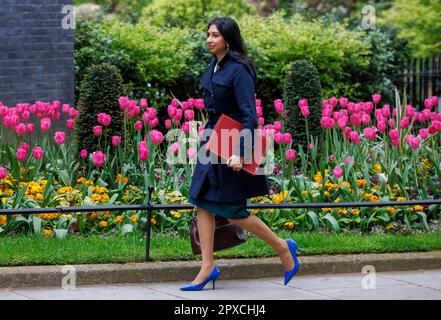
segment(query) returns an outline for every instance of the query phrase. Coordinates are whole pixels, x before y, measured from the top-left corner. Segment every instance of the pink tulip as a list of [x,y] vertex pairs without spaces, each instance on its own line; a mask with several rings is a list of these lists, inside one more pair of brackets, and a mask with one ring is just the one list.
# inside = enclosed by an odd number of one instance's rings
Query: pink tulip
[[351,162],[352,158],[351,156],[347,156],[345,160],[345,164],[349,166],[350,162]]
[[354,126],[360,126],[362,122],[362,118],[360,114],[359,113],[355,113],[350,116],[350,123]]
[[278,132],[274,134],[274,142],[278,144],[281,144],[283,141],[283,134],[279,132]]
[[181,109],[176,109],[176,115],[175,113],[174,117],[176,120],[181,120],[183,112],[183,110]]
[[326,117],[322,117],[321,122],[322,127],[325,128],[333,128],[335,123],[333,119],[325,116]]
[[263,126],[265,122],[265,119],[263,117],[259,117],[258,120],[258,124],[259,126]]
[[388,120],[388,124],[390,128],[395,128],[396,125],[395,120],[391,118],[391,119]]
[[140,107],[144,109],[146,109],[148,107],[148,103],[147,99],[144,98],[140,100]]
[[430,99],[426,99],[425,98],[424,103],[425,108],[431,109],[433,106],[433,104],[432,99],[428,98]]
[[343,97],[339,99],[339,104],[342,108],[346,108],[348,105],[348,99],[344,97]]
[[109,126],[111,122],[112,118],[111,116],[105,113],[100,113],[97,115],[97,119],[98,123],[104,126]]
[[255,103],[257,108],[262,108],[262,103],[261,99],[255,99]]
[[381,99],[381,95],[379,94],[374,94],[372,95],[372,99],[374,103],[374,104],[378,104],[379,103]]
[[97,137],[102,135],[102,126],[94,126],[93,129],[94,136],[98,136]]
[[188,159],[189,157],[190,161],[192,159],[196,156],[196,149],[191,147],[187,150]]
[[18,148],[17,150],[16,157],[17,155],[17,160],[21,162],[24,162],[26,158],[27,150],[26,150],[23,148]]
[[63,104],[61,110],[62,108],[62,113],[64,114],[68,114],[69,112],[70,105],[68,104]]
[[277,131],[281,131],[282,127],[281,121],[275,121],[274,124],[274,129]]
[[337,122],[339,128],[344,129],[347,125],[348,121],[348,117],[347,116],[343,116],[339,118]]
[[376,138],[376,130],[375,126],[371,126],[373,127],[363,129],[363,132],[367,140],[372,140]]
[[138,142],[138,155],[139,159],[143,161],[147,161],[149,153],[148,146],[146,142],[144,141],[140,141],[142,142]]
[[400,140],[398,139],[392,139],[391,142],[393,146],[399,146],[400,142]]
[[298,104],[299,108],[306,107],[308,107],[308,104],[307,99],[301,99],[303,100],[299,100]]
[[338,178],[342,177],[343,173],[343,172],[342,168],[341,168],[337,166],[333,169],[333,173],[335,177],[335,178],[339,179]]
[[390,106],[389,104],[385,104],[384,106],[383,104],[382,110],[381,108],[382,114],[386,119],[390,114]]
[[169,129],[171,126],[171,120],[170,119],[166,119],[165,121],[164,119],[164,124],[166,129]]
[[333,111],[332,107],[328,106],[326,107],[322,110],[322,117],[331,117],[333,112]]
[[79,111],[74,108],[70,108],[69,111],[68,115],[70,115],[68,116],[74,119],[79,116]]
[[26,125],[26,132],[29,134],[33,134],[35,129],[35,128],[34,124],[30,123],[29,123],[27,124]]
[[411,117],[409,118],[413,118],[416,114],[416,112],[413,106],[409,105],[407,105],[405,109],[406,116]]
[[188,122],[184,122],[181,127],[182,131],[186,133],[189,133],[190,129],[190,123]]
[[154,120],[148,120],[147,125],[151,128],[155,128],[159,123],[159,119],[157,118],[152,119]]
[[195,105],[195,99],[191,98],[190,97],[187,101],[189,108],[193,109]]
[[163,140],[163,135],[160,131],[156,130],[153,130],[149,132],[149,133],[152,143],[156,144],[160,144]]
[[199,138],[202,138],[204,131],[204,126],[202,125],[200,125],[198,129],[198,134]]
[[367,102],[362,106],[362,110],[367,113],[371,113],[374,107],[373,103],[371,102]]
[[403,117],[400,121],[400,128],[403,129],[409,126],[410,122],[409,118],[407,117]]
[[283,142],[288,145],[292,142],[292,138],[290,133],[284,133],[283,136]]
[[75,124],[74,120],[70,119],[69,118],[66,122],[67,124],[67,128],[71,130],[73,129]]
[[0,180],[2,180],[6,178],[7,176],[7,169],[3,167],[0,167]]
[[44,153],[42,149],[39,147],[34,147],[33,150],[33,157],[38,160],[39,160],[43,157]]
[[177,154],[179,152],[180,148],[180,144],[177,142],[176,142],[172,144],[171,149],[174,154]]
[[275,111],[280,114],[282,114],[284,111],[284,106],[281,100],[279,99],[275,100],[274,103]]
[[427,139],[429,135],[429,133],[428,129],[424,128],[423,128],[419,130],[419,134],[422,139]]
[[290,161],[294,161],[296,156],[296,150],[294,149],[288,149],[285,154],[287,160]]
[[420,141],[419,138],[412,135],[407,135],[406,138],[407,143],[409,144],[412,149],[418,149],[420,145]]
[[332,96],[329,100],[329,102],[333,109],[337,104],[338,102],[337,98],[333,97]]
[[122,138],[121,136],[115,135],[116,136],[112,136],[111,141],[112,141],[112,145],[115,147],[119,146],[121,144]]
[[195,115],[193,110],[189,109],[190,110],[186,110],[184,113],[185,118],[187,121],[191,121],[194,120]]
[[85,159],[87,156],[88,155],[87,150],[83,149],[82,149],[80,153],[80,157],[83,159]]
[[136,121],[134,125],[135,129],[135,130],[140,131],[143,129],[143,125],[142,121],[138,120],[139,121]]
[[258,117],[264,116],[263,115],[263,108],[261,107],[256,107],[256,113]]
[[399,138],[399,130],[397,129],[394,129],[390,130],[389,134],[391,139],[394,140]]
[[92,157],[93,162],[96,167],[102,167],[104,164],[106,159],[106,155],[100,151],[96,151],[98,152],[93,152]]
[[386,129],[386,122],[384,121],[379,121],[377,124],[378,129],[380,132],[384,132]]
[[175,106],[169,105],[167,109],[168,111],[168,115],[171,119],[172,118],[176,115],[177,109],[178,108],[173,107]]
[[203,99],[196,99],[195,106],[198,110],[201,110],[205,108]]
[[58,145],[64,144],[66,136],[65,132],[61,131],[57,131],[56,133],[55,131],[55,140]]
[[25,111],[21,114],[23,115],[21,116],[23,121],[28,121],[30,118],[30,113],[29,111]]
[[118,98],[118,102],[120,109],[126,109],[129,105],[130,103],[130,99],[128,97],[124,96],[125,97],[120,97]]
[[24,135],[26,132],[26,125],[24,123],[20,123],[16,126],[15,130],[16,134],[20,136]]
[[371,119],[370,118],[369,114],[363,113],[361,117],[361,121],[363,125],[368,125]]
[[152,107],[153,108],[148,108],[147,111],[147,115],[150,120],[152,120],[156,118],[156,109]]
[[182,102],[181,105],[181,109],[184,111],[186,111],[189,107],[187,102]]
[[315,148],[314,144],[310,143],[312,144],[309,144],[309,149],[312,150]]
[[349,140],[354,143],[357,144],[359,144],[361,140],[360,141],[360,137],[357,131],[353,130],[355,131],[352,131],[349,135]]
[[306,118],[307,117],[310,115],[310,111],[308,106],[307,106],[300,108],[302,116]]
[[42,132],[46,132],[50,129],[51,125],[51,121],[50,118],[42,118],[40,121],[41,130]]

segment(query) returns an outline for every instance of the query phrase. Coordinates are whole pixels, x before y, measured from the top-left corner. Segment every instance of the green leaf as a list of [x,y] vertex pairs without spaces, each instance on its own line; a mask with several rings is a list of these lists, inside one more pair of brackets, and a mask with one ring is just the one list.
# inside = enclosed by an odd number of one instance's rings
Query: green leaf
[[336,219],[330,214],[328,213],[327,215],[323,217],[323,220],[327,221],[335,232],[338,233],[340,232],[340,228],[338,223]]
[[317,214],[313,211],[308,211],[306,215],[312,223],[314,227],[314,230],[317,230],[319,227],[319,220]]
[[429,226],[427,222],[427,215],[423,212],[416,212],[416,216],[417,215],[421,217],[421,220],[425,229],[425,230],[429,232],[430,230]]

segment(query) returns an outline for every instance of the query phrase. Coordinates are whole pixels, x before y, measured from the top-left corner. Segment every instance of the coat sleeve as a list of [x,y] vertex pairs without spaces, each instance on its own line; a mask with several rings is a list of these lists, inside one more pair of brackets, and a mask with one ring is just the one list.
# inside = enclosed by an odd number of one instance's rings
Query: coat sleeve
[[258,122],[255,101],[255,91],[252,77],[244,65],[241,64],[239,69],[234,78],[233,83],[235,99],[239,107],[242,118],[243,129],[240,133],[240,140],[233,154],[243,156],[245,163],[249,163],[252,158],[252,155],[254,143],[254,132],[258,127]]

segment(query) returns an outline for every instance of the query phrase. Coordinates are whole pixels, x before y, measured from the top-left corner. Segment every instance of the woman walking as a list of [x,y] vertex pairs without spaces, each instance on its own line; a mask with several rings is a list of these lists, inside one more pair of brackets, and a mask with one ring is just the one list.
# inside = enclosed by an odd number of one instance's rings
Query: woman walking
[[[226,218],[232,223],[258,236],[274,248],[279,255],[285,271],[285,286],[298,271],[299,264],[296,254],[297,246],[294,240],[290,239],[286,240],[279,238],[262,220],[246,211],[246,200],[253,197],[269,194],[268,182],[265,175],[259,175],[253,176],[241,170],[245,160],[252,156],[253,138],[245,140],[246,136],[242,136],[243,132],[252,132],[258,128],[257,116],[256,112],[254,83],[256,79],[256,73],[253,65],[246,55],[245,47],[238,25],[233,19],[227,17],[215,19],[208,24],[207,31],[207,46],[213,57],[206,71],[200,80],[204,90],[204,102],[208,115],[208,121],[204,129],[213,129],[219,117],[223,113],[243,124],[240,143],[226,163],[213,163],[203,164],[198,157],[191,183],[189,201],[197,207],[197,224],[199,233],[202,259],[200,271],[192,283],[180,289],[187,291],[195,291],[202,290],[208,282],[213,282],[213,290],[220,271],[214,262],[213,248],[215,225],[214,215],[218,215]],[[202,139],[200,145],[200,149],[209,139]]]

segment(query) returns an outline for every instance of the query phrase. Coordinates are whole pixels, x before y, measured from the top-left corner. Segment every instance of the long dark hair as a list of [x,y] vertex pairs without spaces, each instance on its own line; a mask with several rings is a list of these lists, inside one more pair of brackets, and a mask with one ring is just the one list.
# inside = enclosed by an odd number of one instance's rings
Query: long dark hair
[[231,18],[227,17],[219,17],[212,20],[208,23],[207,30],[214,24],[217,28],[229,46],[229,54],[232,58],[246,66],[253,77],[255,82],[257,74],[255,68],[251,60],[247,56],[246,47],[243,38],[242,38],[238,24]]

